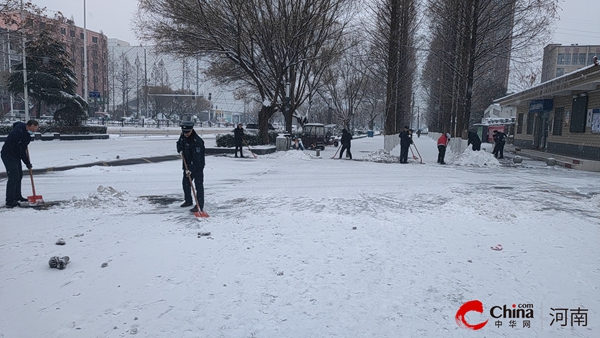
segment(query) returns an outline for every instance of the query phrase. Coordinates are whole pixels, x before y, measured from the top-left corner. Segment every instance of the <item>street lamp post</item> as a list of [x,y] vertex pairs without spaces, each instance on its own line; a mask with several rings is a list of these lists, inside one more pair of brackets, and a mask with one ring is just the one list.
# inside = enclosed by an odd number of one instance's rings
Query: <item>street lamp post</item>
[[287,121],[289,121],[289,128],[288,133],[292,134],[292,125],[291,121],[292,121],[291,117],[290,106],[290,88],[291,86],[289,82],[286,82],[285,88],[284,109],[284,115]]
[[22,50],[23,70],[24,92],[24,104],[25,120],[28,121],[29,119],[29,106],[27,77],[26,56],[26,36],[24,30],[24,21],[23,10],[24,12],[23,4],[23,0],[21,0],[21,13],[20,11],[22,30]]
[[[83,0],[83,9],[84,15],[83,19],[84,23],[84,32],[83,30],[84,37],[83,41],[84,45],[83,47],[84,53],[83,58],[84,56],[84,70],[83,74],[84,92],[84,100],[87,104],[88,102],[88,68],[87,45],[87,39],[86,16],[86,0]],[[89,105],[88,107],[88,116],[89,114]]]

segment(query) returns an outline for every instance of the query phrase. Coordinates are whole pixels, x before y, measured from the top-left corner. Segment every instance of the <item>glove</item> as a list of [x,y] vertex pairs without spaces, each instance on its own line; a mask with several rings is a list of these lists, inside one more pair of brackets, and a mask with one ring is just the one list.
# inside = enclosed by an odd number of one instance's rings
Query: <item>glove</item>
[[27,169],[31,169],[32,168],[32,164],[31,163],[26,165]]
[[192,171],[186,170],[185,171],[185,175],[187,176],[191,176],[192,173],[190,172]]

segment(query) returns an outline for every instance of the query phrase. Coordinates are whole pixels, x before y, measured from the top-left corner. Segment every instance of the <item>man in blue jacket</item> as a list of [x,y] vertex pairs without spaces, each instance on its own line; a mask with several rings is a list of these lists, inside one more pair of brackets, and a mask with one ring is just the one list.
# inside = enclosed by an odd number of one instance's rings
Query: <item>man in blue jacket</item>
[[184,194],[184,202],[180,207],[187,207],[193,205],[192,195],[191,191],[190,178],[194,183],[199,205],[194,206],[190,211],[204,213],[204,203],[203,172],[205,165],[205,147],[203,139],[197,134],[193,128],[193,122],[182,122],[181,127],[182,133],[177,143],[177,150],[185,161],[182,167],[184,171],[182,183]]
[[29,159],[27,148],[31,140],[31,136],[38,130],[39,125],[36,120],[29,120],[26,124],[21,122],[17,122],[13,124],[13,128],[7,137],[1,151],[1,157],[6,169],[8,179],[6,187],[6,206],[12,208],[20,205],[19,202],[25,202],[28,200],[21,195],[21,183],[23,175],[21,161],[25,164],[28,169],[33,168]]

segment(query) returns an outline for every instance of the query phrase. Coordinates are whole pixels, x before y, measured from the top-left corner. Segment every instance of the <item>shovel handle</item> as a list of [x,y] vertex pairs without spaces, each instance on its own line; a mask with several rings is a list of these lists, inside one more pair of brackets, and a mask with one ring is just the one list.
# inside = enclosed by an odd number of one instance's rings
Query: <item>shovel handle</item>
[[[32,188],[33,196],[36,196],[35,187],[34,185],[33,174],[32,168],[28,168],[29,170],[30,177]],[[31,163],[29,154],[28,150],[28,146],[26,149],[27,159],[28,157],[28,162]]]

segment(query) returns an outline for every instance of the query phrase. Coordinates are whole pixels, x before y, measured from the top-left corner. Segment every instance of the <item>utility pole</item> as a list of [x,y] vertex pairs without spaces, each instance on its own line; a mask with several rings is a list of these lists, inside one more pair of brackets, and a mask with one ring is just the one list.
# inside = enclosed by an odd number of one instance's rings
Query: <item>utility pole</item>
[[25,25],[23,13],[24,10],[23,5],[23,0],[21,0],[21,10],[20,14],[21,18],[22,38],[22,48],[23,70],[24,92],[24,102],[25,120],[28,121],[29,119],[29,110],[28,87],[27,73],[26,60],[26,37],[24,29]]
[[[84,0],[83,4],[84,16],[83,21],[84,19],[84,33],[83,31],[84,37],[84,47],[83,45],[84,53],[84,70],[83,74],[84,90],[84,96],[83,98],[86,103],[88,103],[88,69],[87,46],[87,39],[86,16],[86,0]],[[89,105],[88,107],[88,116],[89,114]]]

